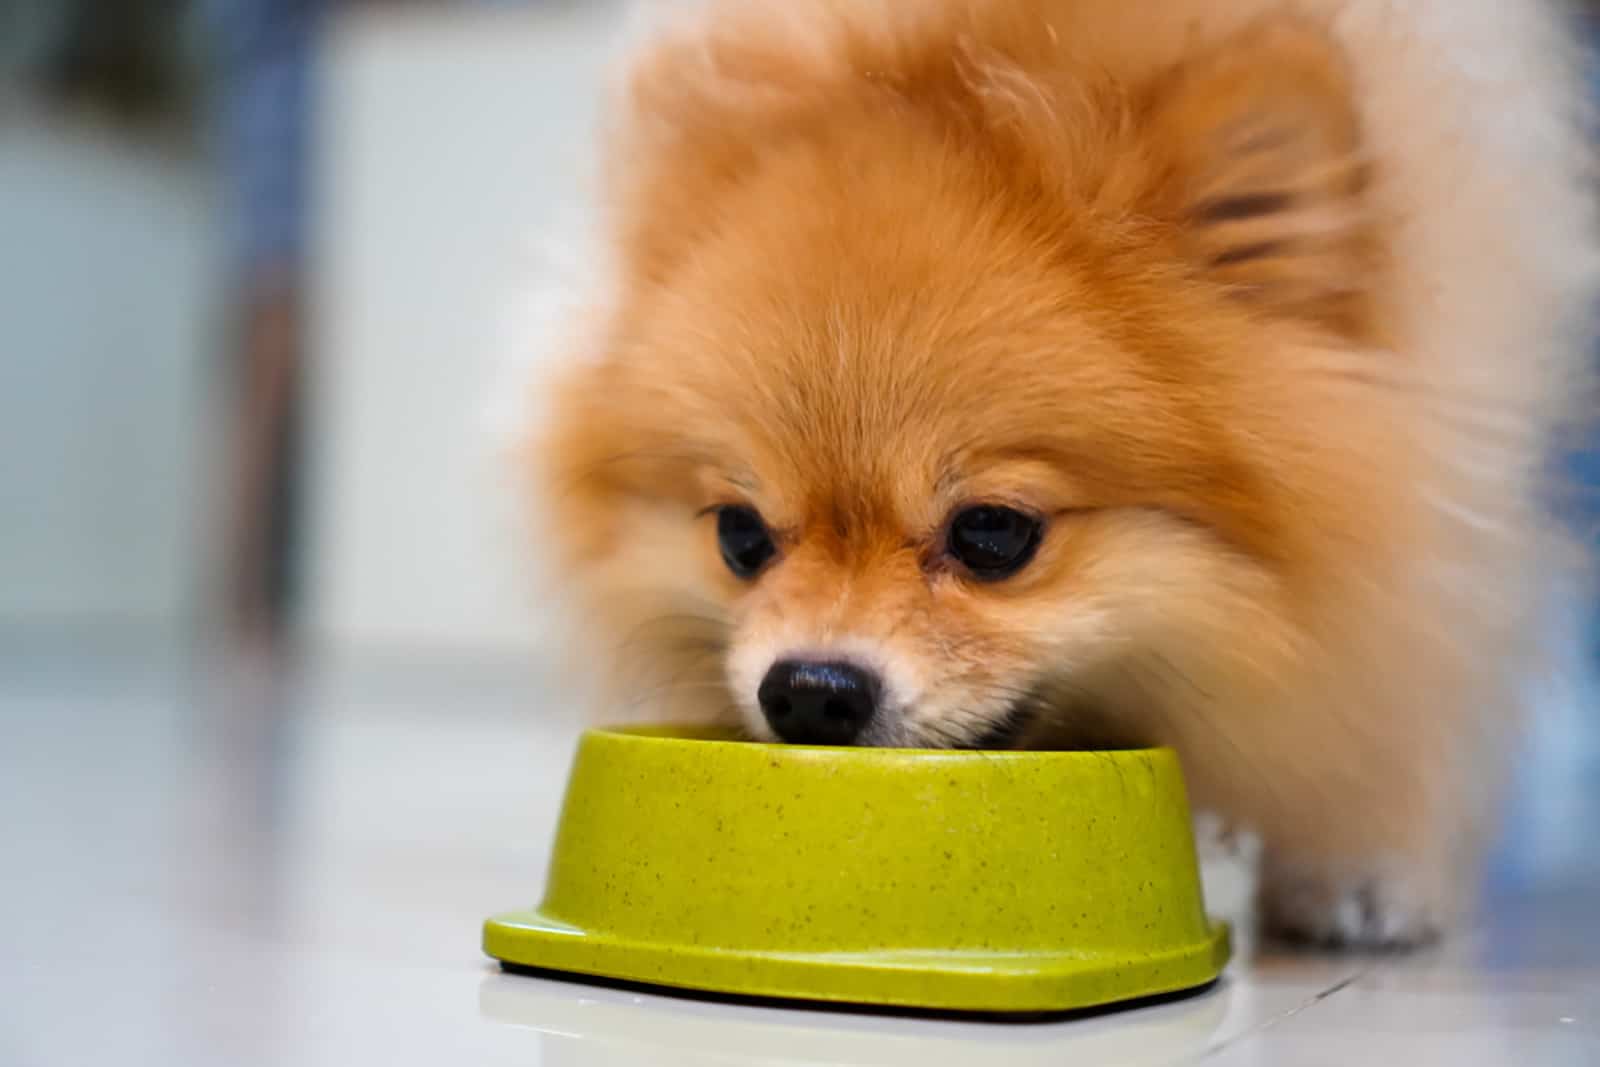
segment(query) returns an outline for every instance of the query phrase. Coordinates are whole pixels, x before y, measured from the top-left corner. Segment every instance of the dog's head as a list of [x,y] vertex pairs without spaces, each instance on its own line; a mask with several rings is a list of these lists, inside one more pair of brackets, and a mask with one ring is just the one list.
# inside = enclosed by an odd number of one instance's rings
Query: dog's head
[[1393,424],[1356,403],[1377,325],[1372,280],[1382,272],[1350,90],[1336,51],[1314,27],[1265,25],[1174,65],[1084,57],[1035,28],[970,24],[971,16],[859,26],[846,17],[777,31],[757,18],[649,52],[631,79],[614,165],[614,233],[620,278],[595,357],[579,366],[557,396],[556,425],[541,447],[561,564],[590,592],[628,696],[678,715],[698,707],[737,715],[752,734],[800,742],[959,747],[1044,743],[1059,729],[1102,744],[1141,739],[1174,696],[1266,682],[1303,634],[1292,605],[1334,565],[1370,547],[1389,472],[1374,463]]

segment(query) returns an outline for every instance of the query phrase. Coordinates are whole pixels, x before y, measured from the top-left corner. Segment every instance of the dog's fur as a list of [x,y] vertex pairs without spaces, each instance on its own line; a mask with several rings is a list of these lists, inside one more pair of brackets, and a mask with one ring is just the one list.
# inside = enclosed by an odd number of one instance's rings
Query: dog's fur
[[[611,137],[607,237],[614,273],[536,449],[560,563],[585,594],[617,699],[660,718],[725,714],[764,737],[755,688],[775,658],[801,651],[853,658],[883,677],[888,707],[869,744],[969,744],[1009,716],[1027,715],[1024,745],[1177,745],[1198,803],[1261,832],[1268,845],[1267,913],[1279,930],[1333,942],[1413,942],[1446,926],[1501,776],[1524,677],[1536,668],[1538,599],[1564,555],[1541,510],[1540,473],[1579,387],[1597,266],[1577,46],[1556,10],[1503,0],[799,0],[758,4],[729,0],[652,35],[629,64]],[[1050,517],[1038,559],[1009,582],[979,585],[948,565],[939,548],[952,509],[970,502],[1014,503]],[[708,507],[752,505],[778,535],[780,558],[751,583],[723,567]]]

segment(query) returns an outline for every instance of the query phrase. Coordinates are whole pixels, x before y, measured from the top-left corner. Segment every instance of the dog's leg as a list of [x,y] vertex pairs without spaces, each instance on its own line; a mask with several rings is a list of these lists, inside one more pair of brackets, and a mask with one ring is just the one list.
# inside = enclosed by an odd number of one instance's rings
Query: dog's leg
[[1450,864],[1421,857],[1394,856],[1363,862],[1323,863],[1273,855],[1269,850],[1263,870],[1261,909],[1266,936],[1286,941],[1330,948],[1371,949],[1408,949],[1433,943],[1454,924],[1466,895],[1460,879],[1449,877]]
[[1230,825],[1221,815],[1202,813],[1195,817],[1194,828],[1207,914],[1212,918],[1227,922],[1230,927],[1234,960],[1247,961],[1252,958],[1257,940],[1261,847],[1259,835]]

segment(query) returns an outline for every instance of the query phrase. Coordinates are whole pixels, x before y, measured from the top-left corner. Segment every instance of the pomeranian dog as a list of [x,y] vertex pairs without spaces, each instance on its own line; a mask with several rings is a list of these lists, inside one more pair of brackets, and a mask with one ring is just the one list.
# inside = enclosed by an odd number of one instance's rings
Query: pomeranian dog
[[806,744],[986,748],[1175,745],[1197,803],[1265,842],[1262,912],[1273,931],[1323,943],[1403,946],[1436,937],[1457,917],[1505,770],[1528,677],[1540,670],[1539,600],[1570,560],[1543,508],[1547,455],[1581,395],[1597,261],[1578,43],[1553,5],[1502,0],[801,0],[767,3],[696,3],[630,53],[608,137],[606,281],[585,318],[535,451],[558,563],[582,594],[607,705],[666,720],[722,717],[754,738]]

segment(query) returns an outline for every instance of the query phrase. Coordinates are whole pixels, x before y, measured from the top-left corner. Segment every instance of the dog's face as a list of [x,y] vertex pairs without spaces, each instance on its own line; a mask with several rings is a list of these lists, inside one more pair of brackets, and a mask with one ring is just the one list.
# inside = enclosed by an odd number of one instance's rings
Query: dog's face
[[[1353,456],[1372,454],[1345,386],[1358,375],[1371,237],[1360,223],[1355,128],[1335,59],[1306,31],[1275,30],[1193,70],[1170,71],[1132,96],[997,65],[978,75],[954,61],[890,86],[777,67],[776,103],[717,109],[702,87],[687,104],[670,55],[642,76],[636,107],[677,116],[672,136],[629,147],[643,161],[619,188],[622,289],[602,328],[601,354],[568,382],[547,456],[564,561],[591,592],[628,695],[661,708],[729,711],[755,736],[801,742],[947,747],[1146,740],[1174,697],[1263,683],[1300,638],[1288,593],[1364,541],[1361,496],[1379,494]],[[650,99],[651,77],[667,80],[666,101]]]

